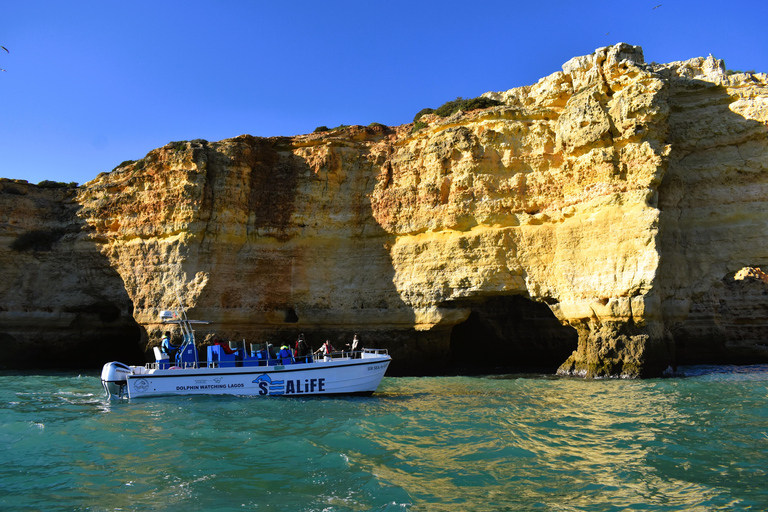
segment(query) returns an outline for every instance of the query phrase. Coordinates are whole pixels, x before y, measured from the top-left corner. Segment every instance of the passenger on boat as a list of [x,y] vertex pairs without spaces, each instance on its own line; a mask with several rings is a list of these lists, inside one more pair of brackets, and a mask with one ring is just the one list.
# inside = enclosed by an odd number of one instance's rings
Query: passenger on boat
[[292,353],[287,345],[282,345],[278,357],[282,365],[291,364],[293,361]]
[[312,362],[311,358],[312,350],[310,346],[307,343],[304,337],[304,335],[302,332],[296,342],[295,352],[297,361],[304,362]]
[[336,349],[331,345],[330,340],[327,339],[321,348],[321,351],[324,357],[330,357],[332,352]]
[[229,344],[230,343],[219,341],[221,340],[215,339],[213,345],[217,345],[221,346],[224,353],[229,355],[233,354],[237,354],[238,350],[236,349],[232,349]]
[[161,342],[161,350],[163,353],[168,355],[169,361],[171,364],[175,363],[177,353],[179,349],[179,345],[174,345],[171,340],[171,335],[170,331],[166,331],[163,336]]
[[357,352],[362,351],[363,347],[361,342],[359,341],[357,333],[355,334],[352,341],[351,345],[347,344],[345,345],[351,353],[351,358],[360,358],[360,354]]

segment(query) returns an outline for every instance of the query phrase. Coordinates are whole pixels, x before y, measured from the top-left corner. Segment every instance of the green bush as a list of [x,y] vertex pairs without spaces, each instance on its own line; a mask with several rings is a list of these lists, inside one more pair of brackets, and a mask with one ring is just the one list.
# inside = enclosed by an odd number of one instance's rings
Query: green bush
[[166,146],[168,146],[175,151],[181,151],[186,149],[187,147],[187,141],[175,141],[167,144]]
[[319,133],[329,131],[329,129],[327,126],[323,125],[324,126],[318,126],[318,127],[314,129],[313,133]]
[[485,97],[479,97],[466,99],[458,96],[455,100],[447,102],[442,105],[437,109],[425,108],[419,111],[414,118],[415,124],[424,115],[433,113],[441,117],[448,117],[459,111],[470,111],[480,109],[484,109],[504,104],[502,102]]
[[448,117],[454,114],[460,110],[465,111],[469,111],[488,108],[495,106],[501,105],[502,103],[496,100],[484,97],[480,97],[468,99],[457,97],[457,99],[452,101],[447,102],[434,111],[435,114],[441,117]]
[[413,122],[417,122],[422,116],[427,114],[431,114],[435,112],[435,110],[431,108],[425,108],[421,110],[414,116]]
[[118,169],[135,163],[137,161],[133,160],[126,160],[117,165],[116,167],[111,170],[114,171]]
[[382,123],[374,122],[368,125],[369,128],[377,128],[387,129],[388,127]]
[[412,130],[411,133],[414,133],[428,126],[427,125],[427,124],[423,122],[418,121],[416,122],[415,122]]
[[38,187],[43,188],[77,188],[79,183],[75,182],[59,182],[47,180],[43,180],[37,184]]
[[43,180],[38,183],[37,186],[41,188],[65,188],[69,185],[68,184],[63,182],[59,182],[47,180]]

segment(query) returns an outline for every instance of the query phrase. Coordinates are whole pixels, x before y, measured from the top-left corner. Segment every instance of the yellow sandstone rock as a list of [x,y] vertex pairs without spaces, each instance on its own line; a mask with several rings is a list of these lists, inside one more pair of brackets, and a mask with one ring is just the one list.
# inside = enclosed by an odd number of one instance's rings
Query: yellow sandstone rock
[[[195,141],[169,144],[78,189],[78,216],[90,239],[120,277],[137,323],[143,327],[142,347],[146,349],[159,340],[158,312],[181,299],[197,317],[217,322],[199,336],[282,342],[303,332],[344,345],[356,330],[370,343],[390,348],[401,372],[445,371],[446,365],[482,361],[500,366],[561,363],[560,373],[591,376],[654,376],[681,361],[768,361],[768,296],[764,274],[738,270],[768,265],[768,149],[768,86],[766,74],[727,74],[722,62],[711,57],[660,65],[644,63],[642,49],[622,43],[567,62],[561,70],[530,86],[485,94],[504,105],[446,117],[423,116],[426,127],[349,127],[319,134],[265,139],[243,136],[218,142]],[[18,231],[4,230],[3,258],[22,258],[9,247]]]

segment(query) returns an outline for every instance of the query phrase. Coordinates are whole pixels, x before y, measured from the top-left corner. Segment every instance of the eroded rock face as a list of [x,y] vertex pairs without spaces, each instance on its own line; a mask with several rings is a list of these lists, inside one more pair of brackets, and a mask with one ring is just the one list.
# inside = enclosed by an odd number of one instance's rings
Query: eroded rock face
[[[564,360],[560,372],[579,375],[658,376],[668,365],[730,354],[740,361],[768,360],[764,345],[766,297],[759,279],[734,280],[740,268],[766,266],[768,92],[765,74],[727,75],[721,61],[711,58],[661,65],[645,65],[641,49],[621,43],[572,60],[537,84],[486,95],[505,104],[490,109],[458,113],[450,118],[422,117],[427,126],[412,134],[411,127],[351,127],[321,134],[265,139],[244,136],[218,142],[196,141],[170,144],[81,187],[71,207],[96,253],[117,276],[137,322],[145,329],[141,344],[146,350],[159,340],[158,312],[182,300],[194,316],[216,322],[198,336],[284,343],[303,331],[316,347],[327,337],[338,347],[358,332],[368,344],[390,348],[399,373],[440,372],[462,360],[478,363],[497,353],[496,366],[518,366]],[[22,228],[5,232],[7,248]]]
[[143,360],[140,344],[141,328],[133,319],[133,308],[119,275],[90,238],[91,229],[76,215],[80,207],[76,200],[77,191],[69,188],[41,188],[24,182],[0,179],[0,331],[0,368],[49,367],[86,367],[100,365],[115,358],[136,362]]
[[[659,264],[657,189],[665,172],[667,155],[668,83],[644,65],[639,48],[621,45],[568,61],[563,71],[541,80],[535,86],[489,95],[510,105],[443,121],[434,118],[427,129],[397,145],[385,177],[381,177],[373,196],[373,214],[384,229],[398,237],[392,251],[396,285],[402,298],[415,309],[418,329],[457,322],[453,316],[442,317],[440,310],[455,301],[495,294],[520,294],[547,303],[558,319],[579,331],[580,346],[561,371],[592,375],[609,374],[639,375],[656,372],[672,357],[653,288]],[[607,345],[614,339],[626,339],[619,347]]]
[[768,78],[765,73],[727,75],[722,62],[711,57],[661,65],[656,69],[670,84],[669,141],[671,148],[667,173],[659,189],[661,257],[658,282],[664,323],[675,337],[679,362],[747,362],[764,361],[768,358],[766,310],[768,306],[768,285],[758,279],[733,279],[745,267],[765,267],[768,256],[768,143]]

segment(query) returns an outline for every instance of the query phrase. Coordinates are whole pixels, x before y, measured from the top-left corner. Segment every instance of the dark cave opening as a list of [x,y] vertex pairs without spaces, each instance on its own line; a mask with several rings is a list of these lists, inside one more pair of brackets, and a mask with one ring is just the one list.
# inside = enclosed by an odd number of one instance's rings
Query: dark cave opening
[[576,330],[560,323],[546,304],[535,302],[518,295],[492,297],[480,302],[474,302],[464,305],[472,310],[466,321],[453,327],[450,338],[451,355],[448,364],[453,372],[463,374],[520,373],[554,373],[577,347],[578,337]]
[[294,308],[286,308],[285,311],[284,322],[287,323],[298,323],[299,319],[299,318]]

